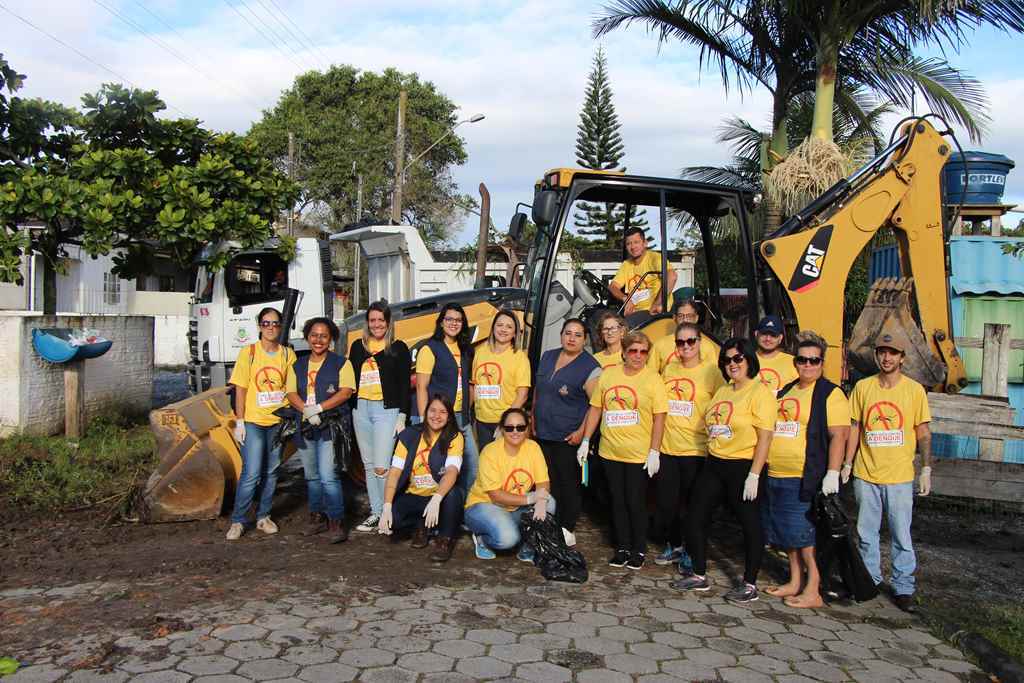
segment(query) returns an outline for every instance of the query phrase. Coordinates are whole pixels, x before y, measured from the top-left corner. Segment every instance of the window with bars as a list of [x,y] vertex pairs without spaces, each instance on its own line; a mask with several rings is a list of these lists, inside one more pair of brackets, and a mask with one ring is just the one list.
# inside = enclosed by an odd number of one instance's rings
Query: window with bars
[[107,305],[118,305],[120,302],[121,287],[120,280],[116,275],[111,272],[104,272],[103,289],[104,303]]

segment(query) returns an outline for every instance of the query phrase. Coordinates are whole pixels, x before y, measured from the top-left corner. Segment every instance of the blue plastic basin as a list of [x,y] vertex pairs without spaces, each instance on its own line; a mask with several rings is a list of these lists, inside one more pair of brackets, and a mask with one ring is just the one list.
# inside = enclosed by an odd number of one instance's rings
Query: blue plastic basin
[[76,360],[95,358],[104,355],[111,347],[113,342],[108,340],[91,344],[75,346],[70,343],[71,330],[66,328],[51,328],[47,329],[32,329],[33,345],[38,354],[45,360],[52,363],[64,363]]
[[943,169],[944,183],[943,204],[980,204],[984,205],[1001,203],[1008,172],[1015,167],[1015,162],[1004,155],[974,151],[967,151],[962,155],[958,152],[952,154]]

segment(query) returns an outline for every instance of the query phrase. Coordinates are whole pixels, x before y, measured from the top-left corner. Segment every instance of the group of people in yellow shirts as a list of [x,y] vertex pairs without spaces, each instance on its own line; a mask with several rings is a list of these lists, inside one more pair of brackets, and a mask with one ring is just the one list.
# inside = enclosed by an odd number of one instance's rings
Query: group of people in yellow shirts
[[[907,341],[886,333],[876,341],[879,374],[860,381],[849,397],[822,376],[827,344],[811,330],[798,334],[794,356],[781,350],[785,340],[782,319],[769,315],[758,323],[753,341],[735,336],[720,346],[702,331],[697,303],[685,300],[674,307],[675,332],[655,344],[613,312],[598,320],[592,354],[587,350],[588,327],[577,318],[564,321],[559,347],[545,352],[534,370],[520,346],[519,318],[511,311],[497,312],[485,343],[472,347],[465,312],[454,302],[441,308],[433,334],[413,361],[407,345],[394,338],[390,309],[381,301],[369,306],[363,335],[343,358],[328,349],[338,342],[338,329],[329,319],[311,319],[303,329],[312,353],[299,359],[276,342],[281,316],[272,308],[260,312],[261,341],[241,351],[230,381],[236,388],[236,437],[243,451],[243,468],[227,538],[241,537],[249,509],[256,500],[256,527],[265,533],[277,533],[269,508],[281,455],[271,447],[278,422],[272,411],[288,403],[318,432],[297,439],[309,490],[309,532],[339,543],[347,538],[341,487],[335,471],[330,430],[318,428],[323,411],[350,409],[366,475],[371,513],[355,530],[389,535],[399,529],[412,530],[412,547],[434,546],[429,559],[440,563],[450,559],[461,524],[472,533],[476,557],[487,560],[514,548],[519,559],[531,562],[534,552],[519,539],[519,517],[554,515],[568,545],[575,545],[583,482],[593,453],[599,458],[608,488],[614,547],[610,567],[643,568],[648,540],[647,481],[654,478],[657,500],[651,535],[662,549],[653,562],[677,565],[682,576],[671,585],[681,591],[708,591],[706,547],[716,508],[724,503],[739,519],[745,556],[743,580],[725,596],[740,603],[758,599],[757,580],[765,544],[787,551],[790,580],[766,590],[796,608],[822,605],[810,509],[815,493],[834,494],[852,478],[858,505],[858,533],[862,557],[876,583],[882,583],[878,533],[884,516],[892,534],[892,590],[897,606],[912,611],[916,561],[910,537],[916,452],[921,452],[920,494],[930,492],[930,420],[924,388],[899,372]],[[661,268],[629,260],[609,288],[627,304],[622,312],[656,311],[661,277],[644,278]],[[640,261],[654,253],[635,245]],[[416,390],[409,392],[409,375],[415,372]]]

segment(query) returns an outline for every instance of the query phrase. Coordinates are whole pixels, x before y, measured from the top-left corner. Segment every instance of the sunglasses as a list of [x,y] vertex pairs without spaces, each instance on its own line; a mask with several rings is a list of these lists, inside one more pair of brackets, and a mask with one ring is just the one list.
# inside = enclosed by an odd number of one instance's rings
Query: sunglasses
[[693,338],[680,339],[676,339],[675,344],[678,347],[688,346],[692,346],[698,343],[699,339],[698,337],[691,337]]
[[517,424],[515,425],[503,425],[503,430],[508,433],[515,432],[524,432],[528,429],[526,424]]
[[626,350],[626,354],[631,355],[648,355],[650,350],[646,349],[630,348]]
[[734,354],[736,355],[726,356],[725,359],[725,365],[734,364],[738,365],[746,360],[745,356],[742,354]]
[[261,327],[267,328],[274,327],[280,327],[282,322],[278,321],[264,320],[259,323]]
[[795,363],[799,365],[807,365],[816,366],[820,365],[823,361],[823,357],[808,357],[799,355],[795,357]]

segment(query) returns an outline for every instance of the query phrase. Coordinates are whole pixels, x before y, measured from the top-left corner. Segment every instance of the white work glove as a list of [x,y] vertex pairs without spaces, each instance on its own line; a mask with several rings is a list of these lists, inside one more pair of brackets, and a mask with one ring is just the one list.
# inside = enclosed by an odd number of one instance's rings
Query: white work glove
[[392,531],[393,518],[392,511],[392,503],[385,503],[384,502],[379,520],[378,529],[378,533],[382,535],[391,535]]
[[395,431],[395,435],[397,435],[403,431],[406,425],[406,414],[399,413],[396,420]]
[[588,438],[584,438],[580,443],[577,450],[577,458],[578,464],[582,467],[587,462],[589,451],[590,443]]
[[844,464],[841,471],[841,482],[846,485],[850,480],[852,473],[852,464]]
[[747,476],[744,485],[742,497],[743,501],[753,501],[757,498],[759,476],[751,471]]
[[547,517],[548,491],[540,490],[535,497],[533,520],[543,520]]
[[660,468],[660,452],[656,449],[650,449],[647,458],[644,468],[647,471],[649,478],[653,478],[654,475],[657,474]]
[[442,495],[434,493],[431,497],[423,513],[426,529],[434,528],[438,522],[440,507],[442,499]]
[[822,483],[821,492],[825,495],[829,495],[838,493],[840,481],[840,472],[836,470],[828,470]]
[[321,423],[321,418],[318,416],[323,412],[323,408],[319,403],[314,405],[308,405],[303,407],[303,419],[308,421],[312,426],[319,427]]
[[923,466],[919,478],[919,496],[928,496],[931,491],[931,466]]
[[245,441],[245,436],[246,432],[244,422],[242,419],[236,418],[235,425],[233,431],[233,436],[240,447]]

